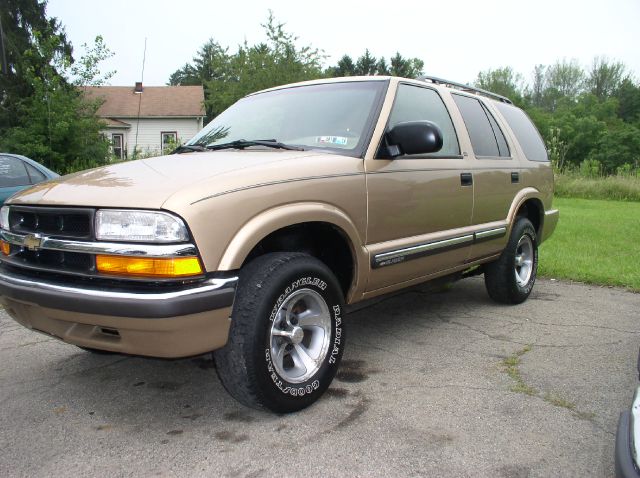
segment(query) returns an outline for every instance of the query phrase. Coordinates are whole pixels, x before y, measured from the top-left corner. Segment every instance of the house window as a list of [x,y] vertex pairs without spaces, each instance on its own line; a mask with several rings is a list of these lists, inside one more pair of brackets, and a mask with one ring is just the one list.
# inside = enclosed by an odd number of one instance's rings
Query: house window
[[177,145],[177,132],[161,132],[161,143],[162,151],[166,151],[168,149],[174,149]]
[[122,160],[124,155],[123,140],[123,134],[112,134],[111,140],[113,155],[118,159]]

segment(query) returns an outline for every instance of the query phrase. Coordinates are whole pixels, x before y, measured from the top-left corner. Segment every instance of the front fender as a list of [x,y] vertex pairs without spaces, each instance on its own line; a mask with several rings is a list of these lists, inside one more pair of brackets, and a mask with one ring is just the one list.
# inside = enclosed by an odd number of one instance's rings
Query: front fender
[[[350,295],[352,296],[364,287],[368,270],[364,265],[368,264],[367,254],[363,246],[364,241],[356,226],[346,213],[340,209],[330,204],[315,202],[306,202],[278,206],[260,213],[249,220],[235,234],[224,251],[219,264],[216,270],[235,270],[240,268],[249,254],[260,241],[270,234],[280,229],[297,224],[313,222],[321,222],[330,224],[340,229],[349,242],[355,267],[355,272]],[[331,244],[327,244],[327,248],[331,248]]]

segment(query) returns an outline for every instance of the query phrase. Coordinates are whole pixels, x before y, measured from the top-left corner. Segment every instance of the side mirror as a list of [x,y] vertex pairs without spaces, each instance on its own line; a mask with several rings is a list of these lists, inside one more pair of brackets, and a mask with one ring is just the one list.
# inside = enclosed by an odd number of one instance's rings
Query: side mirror
[[427,121],[413,121],[398,123],[389,131],[385,135],[389,155],[393,158],[405,154],[409,155],[433,153],[439,151],[443,145],[443,137],[440,128],[434,123]]

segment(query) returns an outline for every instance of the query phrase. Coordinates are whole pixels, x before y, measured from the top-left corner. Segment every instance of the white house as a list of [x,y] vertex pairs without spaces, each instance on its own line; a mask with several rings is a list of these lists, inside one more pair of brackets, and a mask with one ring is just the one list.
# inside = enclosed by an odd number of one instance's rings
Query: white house
[[114,155],[120,159],[132,158],[135,150],[142,154],[160,153],[168,145],[187,141],[203,128],[203,120],[205,115],[203,86],[173,86],[143,87],[141,83],[136,83],[136,87],[116,86],[100,86],[83,88],[90,99],[102,98],[103,102],[97,113],[107,124],[105,133],[111,141]]

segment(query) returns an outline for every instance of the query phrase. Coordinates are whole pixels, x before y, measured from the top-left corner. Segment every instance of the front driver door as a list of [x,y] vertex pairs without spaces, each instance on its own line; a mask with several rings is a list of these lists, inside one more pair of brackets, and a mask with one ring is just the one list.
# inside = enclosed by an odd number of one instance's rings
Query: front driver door
[[[435,89],[406,83],[399,83],[386,131],[399,122],[427,120],[437,124],[443,133],[444,147],[436,154],[401,156],[394,159],[369,159],[365,161],[367,178],[368,214],[367,247],[370,253],[372,270],[366,291],[376,290],[459,266],[467,260],[474,235],[469,233],[473,203],[473,183],[469,181],[471,169],[470,160],[462,154],[453,122],[443,99]],[[454,109],[451,99],[447,98],[450,111]]]

